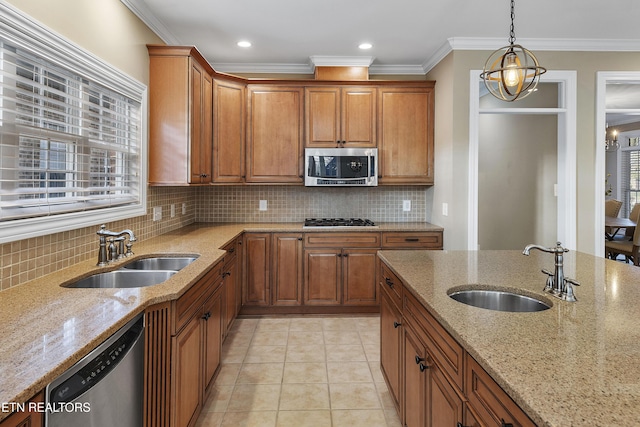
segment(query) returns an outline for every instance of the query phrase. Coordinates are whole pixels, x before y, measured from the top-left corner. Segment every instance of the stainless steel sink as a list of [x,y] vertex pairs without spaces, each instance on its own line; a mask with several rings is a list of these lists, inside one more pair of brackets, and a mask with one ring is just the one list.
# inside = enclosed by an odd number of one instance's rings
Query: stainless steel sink
[[177,272],[176,271],[164,270],[159,271],[137,270],[124,270],[119,270],[96,274],[62,286],[72,288],[130,288],[152,286],[164,282]]
[[197,257],[168,257],[155,257],[136,260],[126,264],[122,267],[123,269],[140,270],[169,270],[178,271],[191,263],[197,259]]
[[546,310],[551,308],[551,304],[536,298],[528,296],[505,291],[485,289],[465,289],[448,293],[451,298],[462,303],[476,307],[492,310],[510,312],[536,312]]

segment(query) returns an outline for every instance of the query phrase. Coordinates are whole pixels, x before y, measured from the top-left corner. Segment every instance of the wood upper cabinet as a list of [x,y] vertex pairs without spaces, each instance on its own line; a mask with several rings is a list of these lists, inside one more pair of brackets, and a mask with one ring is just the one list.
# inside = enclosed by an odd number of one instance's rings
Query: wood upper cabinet
[[433,167],[434,159],[434,92],[432,87],[396,87],[386,86],[378,89],[379,104],[378,128],[379,168],[379,184],[434,184],[434,179]]
[[304,93],[302,87],[272,85],[258,86],[248,85],[248,107],[246,146],[246,183],[303,183],[303,99]]
[[213,113],[213,183],[242,183],[245,175],[245,143],[246,87],[244,83],[214,78],[213,100],[214,104]]
[[377,99],[376,94],[378,90],[374,87],[305,87],[305,113],[306,147],[375,147],[377,143],[376,138]]
[[148,46],[150,59],[149,92],[149,185],[178,185],[211,183],[212,150],[212,104],[213,82],[211,76],[211,68],[194,47]]

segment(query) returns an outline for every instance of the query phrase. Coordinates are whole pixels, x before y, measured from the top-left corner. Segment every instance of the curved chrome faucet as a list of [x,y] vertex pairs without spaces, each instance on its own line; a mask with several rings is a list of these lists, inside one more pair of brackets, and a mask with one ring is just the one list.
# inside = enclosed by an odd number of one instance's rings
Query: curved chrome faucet
[[556,247],[548,248],[538,245],[530,244],[525,247],[522,253],[528,256],[531,250],[537,249],[543,252],[555,254],[555,267],[553,275],[548,270],[544,269],[541,271],[548,276],[544,290],[563,300],[573,302],[577,301],[572,285],[580,285],[579,282],[564,276],[563,265],[563,254],[570,250],[561,246],[561,242],[557,242]]
[[[107,230],[104,223],[96,233],[99,237],[99,241],[98,266],[106,266],[108,263],[124,257],[128,257],[133,255],[132,249],[132,245],[136,240],[134,233],[128,229],[118,232],[114,232]],[[123,245],[124,245],[125,235],[127,235],[128,239],[125,252]],[[107,237],[112,237],[109,241],[109,248],[107,249]],[[118,246],[114,245],[117,241]]]

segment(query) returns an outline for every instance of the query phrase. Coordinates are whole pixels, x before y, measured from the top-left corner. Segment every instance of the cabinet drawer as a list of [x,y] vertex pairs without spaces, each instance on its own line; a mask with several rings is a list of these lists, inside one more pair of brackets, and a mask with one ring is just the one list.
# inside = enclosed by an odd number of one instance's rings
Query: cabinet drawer
[[316,247],[330,247],[347,248],[366,247],[375,248],[380,247],[380,233],[363,232],[341,233],[323,233],[305,233],[305,248]]
[[481,425],[501,425],[501,423],[509,423],[516,427],[533,427],[536,425],[471,356],[467,354],[466,366],[465,393],[469,402],[468,402]]
[[405,248],[409,249],[413,248],[418,249],[442,249],[443,245],[443,241],[442,232],[382,232],[382,248]]
[[173,320],[173,326],[171,332],[174,336],[200,308],[204,299],[213,293],[215,286],[221,284],[222,266],[221,261],[212,268],[196,283],[183,295],[178,299],[173,302],[173,309],[174,313]]
[[402,311],[402,305],[403,285],[399,278],[391,271],[387,265],[380,261],[380,270],[379,281],[381,290],[386,293],[399,311]]
[[428,337],[428,349],[437,364],[444,373],[450,377],[452,383],[462,390],[463,378],[463,366],[464,350],[455,340],[417,300],[408,292],[404,292],[404,316],[410,318],[413,323],[417,323],[426,333]]

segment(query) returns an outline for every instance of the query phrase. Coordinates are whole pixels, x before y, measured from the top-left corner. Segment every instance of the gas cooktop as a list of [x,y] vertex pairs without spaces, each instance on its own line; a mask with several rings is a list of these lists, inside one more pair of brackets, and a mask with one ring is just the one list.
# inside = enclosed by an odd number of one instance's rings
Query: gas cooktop
[[304,223],[304,227],[376,227],[376,224],[372,221],[367,219],[353,218],[307,218]]

